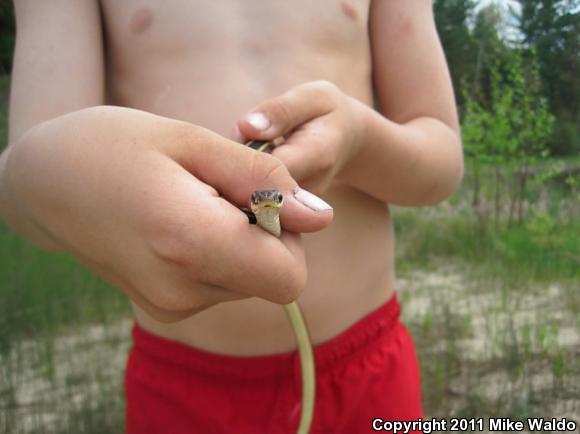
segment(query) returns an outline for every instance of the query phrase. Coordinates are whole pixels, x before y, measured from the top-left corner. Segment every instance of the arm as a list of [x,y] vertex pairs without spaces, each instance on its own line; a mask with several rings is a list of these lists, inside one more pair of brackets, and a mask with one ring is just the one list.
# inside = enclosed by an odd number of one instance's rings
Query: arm
[[29,129],[42,122],[79,109],[102,104],[104,100],[104,68],[99,6],[97,0],[58,0],[54,1],[14,0],[17,34],[11,83],[8,146],[0,156],[0,215],[13,227],[41,248],[48,250],[62,250],[55,242],[27,218],[19,209],[9,191],[6,163],[13,144]]
[[457,188],[463,173],[463,161],[458,121],[451,82],[442,49],[436,31],[430,0],[391,0],[387,1],[375,0],[371,4],[370,33],[372,48],[374,83],[383,116],[366,107],[360,108],[361,140],[363,144],[359,153],[344,170],[343,177],[346,181],[387,202],[404,205],[423,205],[436,203],[444,199]]
[[12,75],[9,126],[9,143],[13,143],[26,131],[37,124],[60,115],[84,108],[104,104],[104,67],[101,26],[98,0],[57,0],[53,1],[15,0],[15,9],[17,34]]
[[241,136],[269,140],[282,135],[286,136],[286,143],[272,153],[283,161],[296,180],[316,192],[324,191],[334,178],[353,186],[387,203],[410,206],[434,204],[450,195],[459,184],[464,169],[458,123],[452,88],[444,57],[435,29],[430,0],[374,0],[371,6],[370,28],[375,86],[382,114],[343,93],[328,81],[306,83],[261,104],[237,124]]

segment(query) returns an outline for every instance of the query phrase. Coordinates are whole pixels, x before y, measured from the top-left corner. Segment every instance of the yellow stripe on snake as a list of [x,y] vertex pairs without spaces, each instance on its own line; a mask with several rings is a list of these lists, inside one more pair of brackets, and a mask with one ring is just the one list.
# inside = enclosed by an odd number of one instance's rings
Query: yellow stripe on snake
[[[301,416],[297,434],[308,434],[312,422],[315,398],[315,386],[316,382],[315,363],[312,345],[304,317],[297,302],[293,302],[283,306],[291,324],[297,341],[302,375],[302,395]],[[279,237],[281,232],[279,213],[283,203],[283,194],[277,190],[257,190],[252,193],[250,202],[251,210],[244,210],[251,222],[257,225],[274,236]],[[258,141],[249,141],[245,145],[258,151],[267,152],[274,147],[270,142]]]

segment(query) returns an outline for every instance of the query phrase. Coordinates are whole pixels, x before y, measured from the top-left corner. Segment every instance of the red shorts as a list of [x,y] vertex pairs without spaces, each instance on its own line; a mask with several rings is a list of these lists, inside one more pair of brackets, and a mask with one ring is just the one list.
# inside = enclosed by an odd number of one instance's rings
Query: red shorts
[[[211,434],[295,434],[300,415],[301,382],[298,356],[296,352],[257,357],[232,357],[205,352],[149,333],[135,324],[133,331],[134,346],[129,357],[125,381],[127,404],[126,424],[128,434],[190,434],[194,433]],[[356,323],[343,333],[315,348],[317,379],[315,412],[311,434],[352,434],[374,432],[372,422],[377,418],[387,421],[413,421],[423,417],[420,398],[420,384],[418,362],[411,337],[399,320],[400,308],[395,294],[391,300]]]

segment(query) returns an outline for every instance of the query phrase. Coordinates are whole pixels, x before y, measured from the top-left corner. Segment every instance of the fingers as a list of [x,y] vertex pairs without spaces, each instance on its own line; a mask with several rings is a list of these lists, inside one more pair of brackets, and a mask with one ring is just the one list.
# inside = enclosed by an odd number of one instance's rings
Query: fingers
[[311,119],[322,116],[332,111],[335,105],[335,96],[339,91],[332,83],[324,81],[316,81],[301,85],[277,97],[266,101],[257,106],[241,120],[237,124],[239,133],[244,137],[265,140],[271,140],[277,137],[285,135]]
[[311,124],[306,128],[300,130],[293,134],[288,141],[274,149],[272,153],[273,156],[280,159],[294,179],[301,183],[310,178],[319,174],[323,174],[333,169],[336,159],[336,147],[332,146],[333,142],[337,140],[328,133],[330,128],[318,122],[318,125]]
[[[299,236],[291,232],[308,232],[320,230],[331,222],[333,215],[332,208],[319,198],[300,189],[280,160],[270,155],[255,151],[202,128],[184,124],[182,129],[159,147],[167,157],[163,170],[167,170],[167,176],[161,174],[159,166],[154,175],[168,184],[163,193],[151,196],[164,198],[156,206],[166,213],[153,245],[159,256],[169,263],[175,264],[181,270],[188,270],[190,282],[200,282],[210,288],[222,288],[243,296],[257,296],[276,303],[287,303],[298,297],[306,282],[306,264]],[[276,238],[254,225],[250,225],[246,216],[238,207],[248,206],[251,194],[255,189],[279,189],[285,197],[280,217],[284,231],[281,238]],[[165,310],[172,311],[183,304],[187,310],[188,304],[172,296],[168,299],[157,300],[156,304],[164,304]],[[199,302],[190,300],[189,306],[200,306]],[[161,214],[153,209],[152,215]],[[203,296],[206,301],[212,297]]]
[[222,198],[218,197],[193,198],[182,202],[168,214],[147,241],[148,249],[157,260],[150,262],[164,264],[161,268],[157,266],[149,267],[136,275],[142,276],[142,280],[134,284],[151,304],[170,312],[180,312],[226,300],[227,293],[220,293],[219,289],[229,291],[239,297],[257,296],[278,303],[286,303],[296,298],[304,288],[306,280],[306,267],[303,250],[298,235],[286,232],[278,239],[255,225],[250,225],[244,213]]
[[[197,178],[216,189],[219,194],[238,207],[247,207],[253,190],[278,188],[285,198],[281,213],[282,229],[296,233],[318,231],[327,226],[333,218],[332,208],[323,201],[305,193],[296,195],[298,185],[282,162],[271,155],[255,151],[202,128],[190,126],[189,130],[166,147],[169,156]],[[238,211],[243,216],[241,212],[232,208],[230,212]]]
[[[278,303],[285,303],[294,300],[305,287],[306,269],[303,250],[298,235],[285,231],[280,239],[249,223],[245,214],[224,197],[219,196],[216,191],[189,173],[173,160],[167,158],[150,172],[154,178],[149,183],[148,200],[141,204],[139,217],[148,249],[158,261],[138,260],[134,253],[130,255],[131,261],[139,264],[161,262],[169,271],[150,266],[130,274],[142,276],[142,280],[133,284],[144,297],[140,305],[147,309],[147,302],[166,312],[174,312],[179,316],[229,298],[212,288],[222,288],[245,297],[256,296]],[[291,191],[283,190],[286,196],[282,210],[282,225],[295,229],[317,230],[325,226],[332,220],[332,210],[326,210],[316,197],[298,189]],[[244,182],[243,178],[233,180],[233,184]],[[184,280],[167,277],[182,275]],[[242,145],[236,145],[236,149],[246,150]],[[248,199],[251,194],[252,188],[248,188]],[[168,321],[175,316],[169,314]],[[167,276],[162,279],[155,276]]]
[[306,266],[304,254],[299,235],[287,232],[283,233],[280,239],[276,238],[254,225],[249,225],[244,215],[238,216],[231,215],[231,218],[223,218],[219,234],[214,233],[208,243],[208,257],[200,278],[204,282],[250,296],[256,296],[276,303],[285,304],[295,300],[306,286]]

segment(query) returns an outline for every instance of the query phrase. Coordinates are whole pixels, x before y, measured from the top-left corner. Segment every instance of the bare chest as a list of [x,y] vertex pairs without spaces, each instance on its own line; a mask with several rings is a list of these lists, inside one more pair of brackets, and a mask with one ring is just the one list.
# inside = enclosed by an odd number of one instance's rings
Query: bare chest
[[301,0],[291,1],[281,0],[259,1],[225,0],[214,1],[192,0],[176,0],[169,2],[161,2],[154,0],[101,0],[108,39],[117,44],[130,44],[134,50],[147,46],[170,52],[181,49],[207,49],[213,47],[236,46],[245,51],[267,51],[275,46],[282,48],[289,45],[300,44],[316,45],[321,48],[329,46],[347,49],[361,39],[366,39],[369,0],[331,0],[317,1]]
[[106,39],[109,101],[113,103],[138,108],[162,115],[192,122],[226,135],[237,117],[262,100],[272,97],[306,81],[322,79],[333,81],[347,93],[365,101],[370,101],[370,51],[367,28],[369,0],[288,1],[284,0],[256,1],[228,0],[211,1],[193,0],[174,0],[167,2],[152,0],[101,0]]

